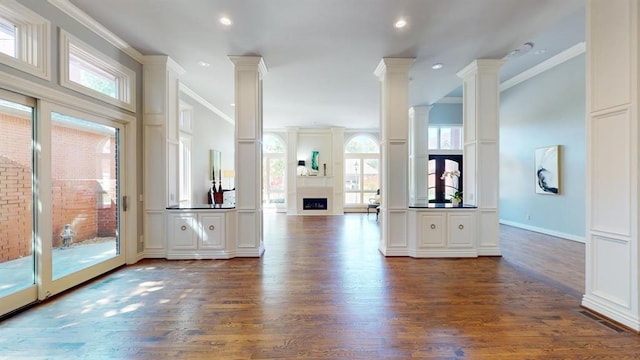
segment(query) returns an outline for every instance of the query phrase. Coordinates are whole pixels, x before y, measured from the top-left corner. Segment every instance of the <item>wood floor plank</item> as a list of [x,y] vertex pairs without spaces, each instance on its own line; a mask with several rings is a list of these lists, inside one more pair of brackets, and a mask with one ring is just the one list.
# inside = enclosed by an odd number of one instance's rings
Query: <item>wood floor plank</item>
[[111,273],[8,319],[0,323],[0,359],[418,359],[640,359],[640,336],[586,315],[579,305],[584,286],[584,245],[505,226],[500,227],[503,256],[472,259],[435,259],[385,258],[378,251],[379,223],[363,214],[339,216],[289,216],[272,214],[265,217],[265,255],[259,259],[246,259],[186,261],[147,260]]

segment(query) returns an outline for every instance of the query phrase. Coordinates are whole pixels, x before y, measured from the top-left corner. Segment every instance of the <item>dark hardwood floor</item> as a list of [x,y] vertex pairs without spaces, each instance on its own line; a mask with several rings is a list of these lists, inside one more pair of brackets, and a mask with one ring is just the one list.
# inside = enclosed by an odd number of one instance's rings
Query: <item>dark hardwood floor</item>
[[0,359],[304,359],[407,359],[412,358],[473,359],[640,359],[640,336],[588,315],[579,305],[584,285],[584,245],[504,226],[500,228],[504,256],[473,259],[433,259],[385,258],[378,251],[379,228],[374,216],[350,214],[344,216],[314,217],[267,215],[265,219],[265,255],[259,259],[184,261],[145,260],[112,273],[10,318],[0,323]]

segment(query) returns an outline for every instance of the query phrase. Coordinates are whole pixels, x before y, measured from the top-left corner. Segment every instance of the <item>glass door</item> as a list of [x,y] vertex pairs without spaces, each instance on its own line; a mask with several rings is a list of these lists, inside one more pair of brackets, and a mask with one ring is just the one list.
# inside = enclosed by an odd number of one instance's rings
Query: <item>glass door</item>
[[52,289],[54,293],[124,264],[124,253],[121,248],[120,235],[121,224],[120,177],[121,129],[119,124],[102,119],[93,119],[89,115],[66,110],[53,109],[50,113],[51,179],[51,269]]
[[0,90],[0,152],[0,311],[0,315],[35,301],[37,296],[35,265],[35,240],[34,185],[34,139],[35,99]]

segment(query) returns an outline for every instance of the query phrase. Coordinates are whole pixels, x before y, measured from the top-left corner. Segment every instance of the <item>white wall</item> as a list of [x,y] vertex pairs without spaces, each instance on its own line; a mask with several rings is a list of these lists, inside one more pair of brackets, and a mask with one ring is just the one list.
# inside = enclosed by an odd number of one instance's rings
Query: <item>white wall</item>
[[[191,174],[192,200],[196,203],[207,203],[207,192],[211,185],[209,170],[209,150],[219,150],[222,155],[222,166],[223,170],[234,170],[235,144],[235,130],[234,125],[223,119],[216,114],[188,96],[181,94],[180,99],[193,107],[192,127],[193,131],[192,138],[192,170]],[[227,188],[228,179],[223,179],[223,187]]]
[[[501,93],[500,134],[500,221],[584,242],[585,221],[585,54],[576,57]],[[535,148],[561,144],[560,169],[560,195],[541,195],[535,193],[534,172],[534,152]]]

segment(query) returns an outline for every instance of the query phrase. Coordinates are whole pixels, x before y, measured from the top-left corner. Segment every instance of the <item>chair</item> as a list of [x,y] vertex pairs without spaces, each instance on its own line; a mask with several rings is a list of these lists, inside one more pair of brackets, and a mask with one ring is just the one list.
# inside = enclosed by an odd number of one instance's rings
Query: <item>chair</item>
[[375,209],[376,211],[376,221],[377,221],[379,217],[380,207],[380,202],[381,198],[380,195],[380,189],[378,189],[374,198],[370,198],[367,207],[367,217],[369,214],[369,210],[371,209]]

